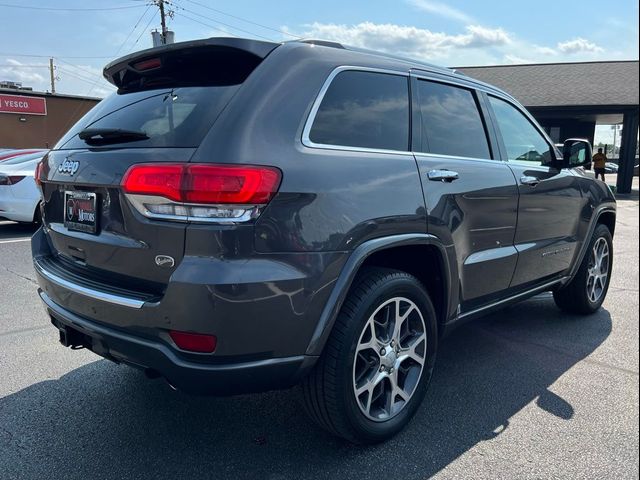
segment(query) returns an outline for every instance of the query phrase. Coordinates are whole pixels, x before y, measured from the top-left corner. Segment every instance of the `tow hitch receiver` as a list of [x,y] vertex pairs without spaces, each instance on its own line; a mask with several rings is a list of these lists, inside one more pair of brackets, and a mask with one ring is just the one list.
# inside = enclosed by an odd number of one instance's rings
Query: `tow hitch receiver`
[[59,330],[59,339],[61,344],[66,347],[76,350],[76,349],[89,348],[91,347],[91,339],[86,335],[65,325],[57,324],[56,326]]

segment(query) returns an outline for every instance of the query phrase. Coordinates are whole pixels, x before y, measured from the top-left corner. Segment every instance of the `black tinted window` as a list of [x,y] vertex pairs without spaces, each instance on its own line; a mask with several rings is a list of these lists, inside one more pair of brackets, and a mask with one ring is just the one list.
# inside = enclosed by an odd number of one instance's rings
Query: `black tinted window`
[[83,148],[88,145],[78,137],[78,133],[87,128],[96,129],[115,129],[130,130],[144,133],[150,138],[133,142],[126,143],[126,147],[197,147],[233,94],[239,86],[224,86],[192,87],[156,90],[119,94],[115,93],[106,98],[84,116],[59,142],[55,149]]
[[315,143],[322,144],[392,150],[408,150],[409,120],[408,79],[402,76],[378,73],[354,71],[343,71],[334,78],[323,99],[310,132],[310,140]]
[[421,151],[436,154],[489,159],[491,156],[484,127],[476,101],[472,92],[465,89],[427,81],[418,80],[418,96],[422,119],[422,142]]
[[507,152],[509,160],[533,162],[542,165],[547,164],[552,158],[551,148],[549,144],[542,135],[526,117],[523,113],[507,102],[495,97],[489,97],[491,105],[494,111],[502,136]]

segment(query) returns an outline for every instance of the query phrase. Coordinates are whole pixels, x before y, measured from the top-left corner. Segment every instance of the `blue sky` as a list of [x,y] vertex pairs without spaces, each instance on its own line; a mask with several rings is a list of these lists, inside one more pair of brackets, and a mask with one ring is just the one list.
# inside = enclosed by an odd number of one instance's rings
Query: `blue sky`
[[[172,0],[175,16],[168,24],[176,33],[177,41],[214,36],[246,36],[280,41],[300,37],[322,38],[413,57],[448,66],[625,59],[638,59],[638,0],[581,1],[551,0],[524,1],[504,0],[475,1],[389,0],[349,1],[341,0],[288,0],[273,2],[232,0]],[[39,90],[49,90],[48,57],[55,57],[58,92],[104,97],[113,88],[100,77],[101,67],[114,57],[151,46],[150,29],[159,27],[157,9],[144,0],[0,0],[0,80],[20,81]],[[113,10],[75,10],[110,8]]]

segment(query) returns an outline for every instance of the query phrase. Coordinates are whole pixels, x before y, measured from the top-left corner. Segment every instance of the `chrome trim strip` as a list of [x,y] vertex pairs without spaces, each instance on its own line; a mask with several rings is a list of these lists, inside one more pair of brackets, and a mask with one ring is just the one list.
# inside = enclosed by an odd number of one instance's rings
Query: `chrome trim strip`
[[[174,202],[163,197],[134,194],[125,194],[131,205],[142,215],[150,219],[209,224],[217,224],[230,225],[244,223],[259,217],[261,210],[265,205],[244,205],[222,204],[198,204]],[[173,215],[152,213],[146,208],[145,204],[153,205],[170,204],[186,207],[190,207],[235,209],[243,211],[242,215],[235,217],[200,217],[184,215]]]
[[462,319],[464,318],[498,306],[505,303],[516,300],[519,298],[531,295],[545,291],[551,287],[562,282],[565,277],[552,281],[532,289],[498,301],[482,307],[463,313],[458,316],[458,319]]
[[335,77],[340,73],[344,71],[359,71],[388,74],[406,77],[409,78],[409,72],[356,66],[341,66],[334,69],[328,76],[320,90],[313,104],[304,126],[301,140],[303,145],[310,148],[319,148],[323,149],[382,154],[407,155],[413,155],[408,149],[403,151],[395,150],[378,149],[361,147],[324,144],[314,143],[310,138],[310,132],[321,103],[330,85]]
[[478,162],[482,162],[496,164],[505,164],[506,162],[498,158],[494,159],[490,159],[473,157],[469,157],[452,155],[423,152],[414,151],[413,153],[417,158],[422,157],[437,159],[468,160]]
[[144,301],[107,293],[81,286],[68,281],[52,273],[47,271],[34,258],[34,266],[37,272],[45,278],[55,284],[78,294],[109,303],[132,308],[139,309],[143,307],[145,303]]

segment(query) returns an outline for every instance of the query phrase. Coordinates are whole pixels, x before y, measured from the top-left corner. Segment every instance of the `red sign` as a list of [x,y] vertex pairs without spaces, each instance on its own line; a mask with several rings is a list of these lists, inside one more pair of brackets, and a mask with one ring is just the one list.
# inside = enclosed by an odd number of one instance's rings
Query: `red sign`
[[46,115],[46,99],[44,98],[18,95],[12,95],[0,94],[0,113],[10,113],[36,115]]

